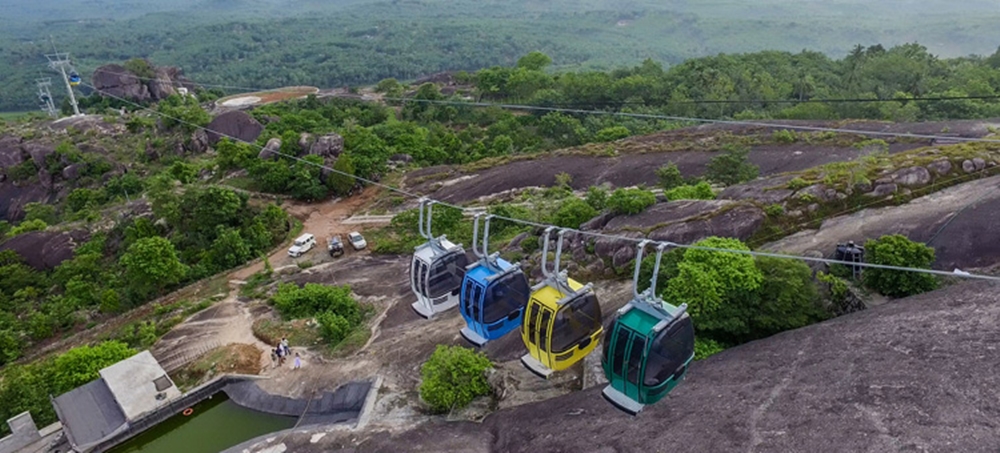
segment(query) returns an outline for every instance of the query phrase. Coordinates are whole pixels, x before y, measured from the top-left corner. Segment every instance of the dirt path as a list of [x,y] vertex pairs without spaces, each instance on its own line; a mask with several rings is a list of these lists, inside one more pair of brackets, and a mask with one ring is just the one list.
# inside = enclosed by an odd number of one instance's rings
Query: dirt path
[[765,245],[763,249],[799,254],[813,249],[830,255],[837,244],[852,240],[859,242],[888,234],[903,234],[916,241],[928,243],[936,250],[936,268],[950,271],[957,267],[962,269],[983,267],[995,264],[1000,256],[1000,229],[995,227],[1000,221],[1000,175],[955,186],[914,200],[904,205],[865,210],[849,215],[829,219],[823,222],[818,230],[806,230]]
[[[375,224],[343,225],[342,221],[350,217],[360,208],[367,205],[376,199],[382,189],[371,185],[357,195],[346,199],[336,199],[328,202],[314,203],[303,203],[288,201],[282,207],[292,216],[303,222],[303,233],[313,233],[317,241],[316,247],[299,258],[293,259],[287,255],[287,248],[282,247],[274,251],[268,258],[274,268],[303,261],[317,262],[328,258],[326,247],[328,238],[334,235],[340,235],[345,244],[345,248],[348,254],[355,252],[346,242],[346,235],[353,231],[363,232],[365,228]],[[262,262],[240,270],[232,274],[231,278],[237,280],[245,280],[265,267]]]

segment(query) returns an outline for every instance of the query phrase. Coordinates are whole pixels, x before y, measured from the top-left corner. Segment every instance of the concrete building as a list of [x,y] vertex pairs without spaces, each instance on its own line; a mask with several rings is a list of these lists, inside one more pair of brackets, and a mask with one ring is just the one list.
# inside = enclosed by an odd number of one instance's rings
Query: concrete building
[[146,350],[127,359],[100,370],[100,378],[53,399],[53,405],[62,424],[66,437],[75,452],[87,452],[102,442],[129,429],[130,424],[166,405],[182,395],[153,356]]

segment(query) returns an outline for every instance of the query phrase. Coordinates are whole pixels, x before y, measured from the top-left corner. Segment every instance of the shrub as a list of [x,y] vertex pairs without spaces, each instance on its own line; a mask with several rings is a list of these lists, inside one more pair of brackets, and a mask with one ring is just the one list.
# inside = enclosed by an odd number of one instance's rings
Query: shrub
[[38,169],[33,160],[29,159],[17,165],[7,169],[7,175],[15,182],[23,182],[28,180],[33,177],[38,173]]
[[599,130],[595,137],[595,142],[609,142],[626,138],[632,134],[629,129],[623,126],[614,126]]
[[786,185],[787,189],[792,190],[798,190],[809,186],[810,183],[801,178],[797,177],[789,181]]
[[324,339],[333,345],[339,343],[352,331],[355,326],[350,323],[346,318],[331,311],[327,311],[318,315],[316,319],[320,327],[320,332]]
[[607,206],[616,214],[632,215],[640,213],[657,202],[654,194],[646,189],[637,188],[635,189],[616,189],[611,195],[607,201]]
[[783,206],[779,204],[772,204],[765,207],[765,214],[769,217],[779,217],[781,216],[786,212]]
[[595,217],[599,212],[585,201],[574,197],[568,201],[564,202],[555,214],[552,220],[555,225],[566,228],[578,229],[580,225]]
[[[866,255],[866,262],[874,264],[929,269],[936,258],[934,249],[922,243],[912,241],[904,236],[896,234],[883,236],[876,240],[870,240],[865,243]],[[921,293],[935,289],[938,283],[934,276],[929,274],[873,268],[865,268],[862,276],[864,284],[884,295],[892,297],[903,297]]]
[[485,373],[493,365],[485,355],[463,347],[439,345],[428,361],[423,364],[421,371],[420,397],[428,403],[434,412],[442,413],[467,406],[475,397],[488,395],[491,391]]
[[28,203],[24,205],[25,217],[25,221],[40,220],[49,225],[55,224],[59,222],[55,207],[51,205],[43,203]]
[[743,183],[757,178],[759,174],[759,168],[748,161],[749,148],[741,146],[727,145],[723,150],[722,154],[711,159],[707,165],[705,176],[707,180],[729,185],[733,185]]
[[797,141],[797,137],[795,132],[785,129],[773,132],[772,137],[776,142],[789,144]]
[[353,324],[358,324],[361,320],[361,311],[358,304],[351,295],[351,290],[349,286],[330,286],[308,283],[301,288],[291,282],[279,285],[277,293],[273,296],[272,301],[284,317],[292,319],[313,317],[321,313],[331,312],[344,318]]
[[44,221],[37,219],[32,220],[27,220],[12,228],[9,233],[10,237],[16,236],[21,234],[33,231],[38,231],[45,230],[48,226]]
[[695,340],[695,353],[694,360],[702,360],[710,356],[723,351],[726,348],[718,342],[711,339],[698,337]]
[[715,194],[710,186],[707,182],[703,181],[695,185],[682,185],[669,190],[664,194],[669,201],[684,200],[710,200],[715,199]]
[[588,189],[585,199],[586,202],[597,211],[603,211],[607,206],[607,202],[609,195],[607,190],[601,186],[593,186]]
[[812,271],[809,266],[798,260],[768,257],[758,257],[755,264],[763,276],[762,284],[758,292],[754,306],[748,307],[750,334],[740,340],[748,340],[762,338],[787,330],[798,328],[826,319],[827,313],[820,307],[818,289],[812,277]]
[[671,162],[661,167],[656,171],[660,186],[665,190],[669,190],[684,185],[685,183],[684,179],[679,169],[675,163]]

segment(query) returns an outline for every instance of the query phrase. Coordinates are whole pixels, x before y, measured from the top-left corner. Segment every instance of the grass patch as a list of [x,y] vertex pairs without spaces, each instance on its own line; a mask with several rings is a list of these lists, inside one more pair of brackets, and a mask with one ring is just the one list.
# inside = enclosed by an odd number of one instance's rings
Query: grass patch
[[236,176],[224,180],[220,183],[234,188],[252,192],[259,192],[261,191],[256,182],[250,176]]
[[371,335],[371,329],[366,325],[361,325],[356,328],[339,343],[331,348],[330,352],[332,356],[339,358],[350,356],[362,348],[368,341]]
[[282,338],[287,338],[290,346],[311,347],[321,344],[323,341],[317,324],[310,319],[302,319],[290,321],[284,321],[272,319],[257,319],[252,326],[252,330],[255,337],[269,345],[277,345]]
[[246,344],[231,344],[214,349],[202,357],[176,371],[171,376],[178,388],[183,392],[203,383],[220,374],[258,374],[260,370],[260,362],[261,352],[257,347]]

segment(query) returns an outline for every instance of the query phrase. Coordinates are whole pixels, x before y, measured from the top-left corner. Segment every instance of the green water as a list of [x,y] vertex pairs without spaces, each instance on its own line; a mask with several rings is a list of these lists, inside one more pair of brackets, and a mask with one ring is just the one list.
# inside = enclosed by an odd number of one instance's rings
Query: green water
[[172,417],[121,445],[111,450],[110,453],[216,453],[255,437],[272,432],[290,428],[295,424],[295,418],[265,414],[243,408],[230,401],[226,395],[221,392],[193,407],[194,413],[187,417],[180,415]]

